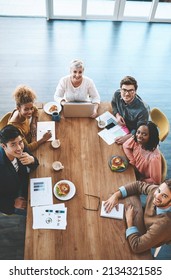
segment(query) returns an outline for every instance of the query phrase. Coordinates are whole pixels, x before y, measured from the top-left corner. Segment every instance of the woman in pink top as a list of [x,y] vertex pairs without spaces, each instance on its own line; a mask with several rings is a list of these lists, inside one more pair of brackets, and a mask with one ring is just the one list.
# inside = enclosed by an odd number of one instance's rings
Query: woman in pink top
[[124,152],[129,160],[130,164],[134,166],[136,174],[138,180],[141,180],[150,183],[161,184],[162,172],[161,155],[158,148],[159,140],[159,135],[158,130],[156,126],[153,122],[149,121],[150,122],[140,124],[137,129],[135,135],[127,140],[123,145]]

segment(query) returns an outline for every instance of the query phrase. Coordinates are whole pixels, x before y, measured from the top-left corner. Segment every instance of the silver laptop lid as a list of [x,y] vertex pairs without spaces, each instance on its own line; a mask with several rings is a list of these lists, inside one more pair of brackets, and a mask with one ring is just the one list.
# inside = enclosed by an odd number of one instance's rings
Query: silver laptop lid
[[89,117],[93,114],[94,108],[94,104],[93,104],[90,102],[66,102],[63,107],[63,111],[64,117]]

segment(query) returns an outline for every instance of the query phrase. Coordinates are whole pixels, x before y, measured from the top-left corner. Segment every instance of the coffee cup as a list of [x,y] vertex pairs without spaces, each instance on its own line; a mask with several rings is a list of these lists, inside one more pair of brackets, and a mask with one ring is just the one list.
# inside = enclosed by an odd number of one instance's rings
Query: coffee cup
[[52,141],[51,144],[53,148],[59,148],[60,146],[60,140],[58,139],[56,139]]
[[54,163],[53,161],[52,168],[56,171],[58,171],[64,168],[64,167],[60,161],[55,161]]
[[98,127],[101,128],[105,128],[106,124],[106,122],[102,120],[99,120],[98,123]]
[[60,121],[60,113],[59,115],[58,111],[53,111],[52,114],[52,121]]

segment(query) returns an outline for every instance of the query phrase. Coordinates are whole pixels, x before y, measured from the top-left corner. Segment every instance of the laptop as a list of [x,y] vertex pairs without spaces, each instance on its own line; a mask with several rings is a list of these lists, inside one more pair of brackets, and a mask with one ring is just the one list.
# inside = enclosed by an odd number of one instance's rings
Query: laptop
[[64,117],[89,117],[93,114],[94,108],[95,105],[90,102],[68,102],[63,105],[63,113]]

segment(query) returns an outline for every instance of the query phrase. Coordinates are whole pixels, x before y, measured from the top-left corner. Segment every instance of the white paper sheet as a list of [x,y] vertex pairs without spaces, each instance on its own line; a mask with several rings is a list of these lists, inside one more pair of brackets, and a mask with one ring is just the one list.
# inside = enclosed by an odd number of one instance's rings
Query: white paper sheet
[[42,178],[34,178],[30,179],[30,202],[31,206],[48,205],[53,204],[52,185],[52,181],[51,177],[46,177]]
[[55,139],[55,122],[53,121],[43,121],[41,122],[37,122],[37,141],[41,139],[46,132],[51,131],[52,135],[52,136],[48,141],[56,140]]
[[56,204],[45,206],[43,206],[33,207],[33,229],[60,229],[64,230],[66,229],[67,221],[67,208],[66,208],[64,203],[59,203],[61,204]]
[[100,117],[100,120],[106,122],[108,124],[114,121],[114,123],[117,123],[117,119],[113,116],[115,115],[113,115],[108,111],[106,111],[106,112],[97,117],[96,119],[98,122]]
[[127,134],[122,128],[121,126],[117,125],[109,129],[106,129],[106,128],[102,130],[97,134],[109,145],[113,144],[115,141],[116,137],[123,136]]

